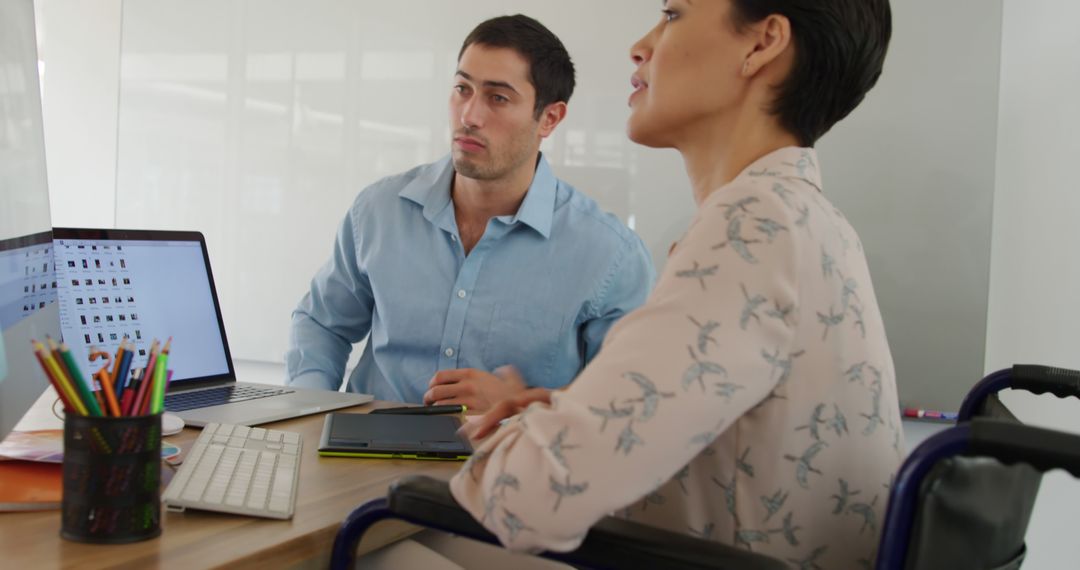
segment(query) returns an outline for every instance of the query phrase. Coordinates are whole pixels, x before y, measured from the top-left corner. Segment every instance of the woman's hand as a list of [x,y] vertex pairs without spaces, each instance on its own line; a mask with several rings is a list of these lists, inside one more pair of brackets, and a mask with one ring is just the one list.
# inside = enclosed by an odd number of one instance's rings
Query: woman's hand
[[524,411],[532,402],[542,402],[550,405],[552,390],[544,388],[531,388],[514,397],[503,400],[494,406],[478,420],[466,424],[461,428],[460,432],[469,437],[473,442],[481,440],[497,430],[501,422]]

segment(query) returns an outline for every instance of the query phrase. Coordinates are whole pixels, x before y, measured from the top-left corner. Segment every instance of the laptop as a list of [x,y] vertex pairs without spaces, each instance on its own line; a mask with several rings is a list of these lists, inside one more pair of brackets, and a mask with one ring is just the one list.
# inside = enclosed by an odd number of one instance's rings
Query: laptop
[[172,373],[165,400],[165,410],[181,417],[187,425],[202,426],[211,423],[254,425],[364,404],[374,399],[371,395],[238,382],[229,348],[204,236],[199,232],[175,231],[53,228],[61,332],[87,379],[101,364],[89,361],[91,347],[114,354],[123,339],[135,344],[132,369],[146,364],[152,341],[173,338],[168,364]]

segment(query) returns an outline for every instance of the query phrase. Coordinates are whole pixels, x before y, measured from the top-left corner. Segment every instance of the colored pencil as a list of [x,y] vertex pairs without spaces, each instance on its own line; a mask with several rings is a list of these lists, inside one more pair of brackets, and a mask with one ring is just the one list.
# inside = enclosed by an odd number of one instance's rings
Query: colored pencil
[[49,351],[61,370],[65,373],[66,376],[69,380],[73,377],[71,373],[63,359],[60,353],[58,344],[52,339],[50,335],[45,335],[46,339],[43,344],[47,347]]
[[73,411],[81,415],[87,415],[88,411],[71,381],[59,364],[52,356],[48,350],[40,341],[37,346],[41,349],[41,354],[47,366],[60,383],[62,387],[67,393]]
[[125,340],[121,345],[125,352],[121,359],[119,370],[116,377],[116,391],[118,399],[122,399],[127,388],[128,376],[132,360],[134,356],[134,345],[132,344],[129,348]]
[[130,411],[132,408],[135,396],[135,391],[131,389],[126,389],[121,398],[119,403],[122,416],[129,416],[131,415]]
[[[59,353],[57,345],[50,335],[46,335],[46,339],[43,344],[56,362],[67,382],[72,389],[71,391],[82,400],[82,395],[72,381],[72,376],[66,364]],[[75,411],[73,404],[69,409]]]
[[89,347],[88,361],[92,363],[100,358],[105,360],[103,366],[96,372],[92,373],[89,382],[98,400],[104,416],[113,416],[113,410],[109,403],[109,399],[106,395],[103,379],[109,377],[108,367],[111,362],[112,356],[108,352],[98,349],[94,344]]
[[126,354],[126,339],[120,341],[117,351],[112,363],[113,367],[110,374],[114,389],[114,393],[118,400],[122,393],[122,387],[119,383],[120,368],[121,368],[123,360]]
[[61,384],[52,371],[47,365],[41,353],[36,347],[41,343],[31,340],[34,349],[35,355],[39,362],[42,369],[45,374],[48,381],[54,388],[66,409],[74,410],[74,406],[70,401],[67,391],[63,389]]
[[159,352],[159,341],[154,340],[151,346],[150,352],[146,366],[143,370],[137,392],[131,409],[128,415],[144,415],[148,409],[148,399],[149,387],[151,386],[155,361]]
[[91,415],[98,416],[102,416],[103,412],[93,394],[92,386],[87,383],[82,374],[73,356],[66,343],[60,343],[58,350],[62,360],[65,364],[70,377],[77,390],[85,403]]
[[153,388],[153,392],[150,409],[150,414],[158,414],[163,411],[167,366],[172,338],[170,337],[165,344],[158,357],[155,369]]
[[104,367],[95,374],[95,377],[98,381],[110,414],[114,417],[120,417],[122,414],[114,393],[112,383],[112,379],[106,367]]
[[[66,405],[70,406],[69,409],[81,415],[88,415],[88,410],[85,405],[81,400],[62,370],[42,343],[37,341],[32,341],[36,354],[49,375],[55,380],[54,386],[58,388],[58,392],[66,395],[67,399]],[[62,396],[60,400],[65,400]]]

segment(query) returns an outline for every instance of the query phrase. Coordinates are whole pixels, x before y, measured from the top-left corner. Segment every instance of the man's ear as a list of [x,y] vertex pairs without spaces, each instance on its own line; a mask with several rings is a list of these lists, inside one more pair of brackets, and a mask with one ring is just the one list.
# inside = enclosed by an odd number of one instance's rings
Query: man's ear
[[555,102],[546,106],[542,112],[539,119],[539,133],[542,139],[548,137],[562,121],[566,116],[568,108],[566,102]]

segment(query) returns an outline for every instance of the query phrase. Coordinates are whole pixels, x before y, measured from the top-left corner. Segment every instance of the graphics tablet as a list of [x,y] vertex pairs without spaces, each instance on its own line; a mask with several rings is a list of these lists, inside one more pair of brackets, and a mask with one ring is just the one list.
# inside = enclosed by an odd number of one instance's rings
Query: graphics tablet
[[462,424],[457,416],[438,415],[434,416],[414,415],[340,413],[329,413],[326,417],[318,451],[321,456],[442,460],[465,460],[471,455],[472,449],[467,439],[455,433]]

